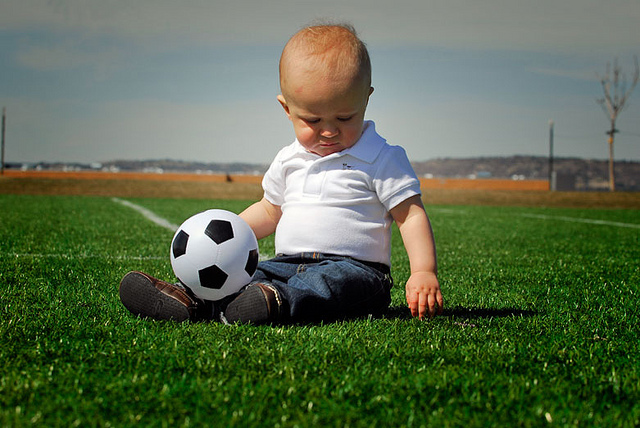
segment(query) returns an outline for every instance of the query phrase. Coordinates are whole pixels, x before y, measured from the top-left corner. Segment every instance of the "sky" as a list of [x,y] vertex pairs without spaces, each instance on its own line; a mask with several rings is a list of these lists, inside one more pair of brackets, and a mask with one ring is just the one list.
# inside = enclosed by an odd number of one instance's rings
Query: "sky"
[[[640,55],[640,0],[247,0],[0,0],[0,107],[6,107],[6,162],[105,162],[115,160],[175,159],[184,161],[269,163],[280,148],[294,141],[293,130],[278,101],[278,59],[287,39],[306,24],[319,21],[350,22],[367,45],[372,59],[374,91],[366,115],[390,144],[404,146],[411,161],[484,156],[549,155],[549,123],[554,120],[554,156],[607,160],[609,120],[596,100],[604,95],[599,81],[615,58],[629,78],[634,70],[634,55]],[[615,159],[640,161],[640,90],[638,86],[618,118],[615,146]]]

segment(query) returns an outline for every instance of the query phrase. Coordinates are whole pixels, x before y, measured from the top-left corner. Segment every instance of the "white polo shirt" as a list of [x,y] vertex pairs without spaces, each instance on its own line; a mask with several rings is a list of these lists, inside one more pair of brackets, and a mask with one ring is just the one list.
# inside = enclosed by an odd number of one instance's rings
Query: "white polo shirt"
[[282,209],[282,216],[276,230],[275,243],[277,254],[294,254],[305,252],[316,252],[349,256],[360,260],[382,263],[390,266],[392,217],[388,211],[408,198],[420,193],[420,185],[403,148],[387,144],[385,139],[376,134],[374,122],[366,121],[363,134],[356,144],[350,148],[324,157],[308,152],[297,140],[279,152],[272,163],[262,182],[265,198]]

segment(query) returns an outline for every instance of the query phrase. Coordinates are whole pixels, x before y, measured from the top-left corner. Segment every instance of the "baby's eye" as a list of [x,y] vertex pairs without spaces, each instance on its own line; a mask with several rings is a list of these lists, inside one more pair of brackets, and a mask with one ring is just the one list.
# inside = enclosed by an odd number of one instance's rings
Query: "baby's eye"
[[315,119],[311,119],[305,118],[304,121],[310,124],[316,124],[320,122],[320,119],[316,118]]
[[353,117],[354,116],[350,116],[346,117],[337,117],[338,121],[345,122],[346,122],[350,121]]

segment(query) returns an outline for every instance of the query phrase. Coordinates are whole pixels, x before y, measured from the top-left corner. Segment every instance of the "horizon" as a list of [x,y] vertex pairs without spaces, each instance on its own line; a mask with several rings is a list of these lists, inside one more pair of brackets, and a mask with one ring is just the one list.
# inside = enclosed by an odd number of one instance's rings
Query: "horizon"
[[[236,164],[250,166],[269,166],[270,162],[219,161],[213,161],[193,160],[170,158],[148,158],[146,159],[113,159],[100,162],[94,161],[39,161],[27,162],[15,161],[5,162],[5,168],[8,165],[25,165],[36,166],[41,164],[48,165],[80,165],[84,166],[99,165],[100,168],[107,164],[118,163],[126,163],[128,162],[135,163],[171,162],[187,164],[210,164],[227,165]],[[512,154],[510,155],[486,155],[454,157],[441,157],[419,160],[410,159],[410,163],[426,163],[435,161],[464,160],[499,159],[522,158],[545,159],[549,159],[549,156],[542,155]],[[609,158],[588,158],[572,156],[554,156],[552,160],[574,160],[592,162],[609,162]],[[640,163],[640,159],[615,159],[614,163]]]
[[[607,131],[610,123],[596,100],[604,96],[597,74],[604,75],[608,63],[616,58],[627,76],[633,72],[633,56],[640,55],[640,2],[597,0],[586,4],[581,0],[542,0],[538,2],[493,0],[480,3],[469,0],[399,0],[390,4],[357,0],[299,4],[293,9],[286,0],[228,2],[217,0],[209,2],[157,0],[86,2],[79,0],[4,0],[0,8],[0,67],[0,106],[7,109],[5,162],[103,162],[119,158],[197,159],[212,163],[270,163],[278,150],[294,141],[293,131],[275,97],[279,93],[277,68],[280,52],[290,35],[318,17],[351,22],[371,51],[374,91],[366,115],[390,144],[403,146],[413,162],[442,158],[509,156],[549,156],[549,120],[554,121],[554,158],[608,159]],[[640,93],[633,93],[616,123],[615,161],[640,161]]]

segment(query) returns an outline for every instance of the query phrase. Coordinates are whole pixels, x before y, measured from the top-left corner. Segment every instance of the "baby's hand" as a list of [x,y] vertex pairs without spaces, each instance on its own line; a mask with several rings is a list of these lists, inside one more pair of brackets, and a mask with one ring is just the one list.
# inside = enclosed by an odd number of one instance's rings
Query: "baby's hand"
[[407,303],[411,312],[412,316],[422,319],[428,314],[429,318],[442,313],[443,305],[443,298],[437,277],[434,273],[426,272],[416,272],[411,275],[406,284],[406,297]]

